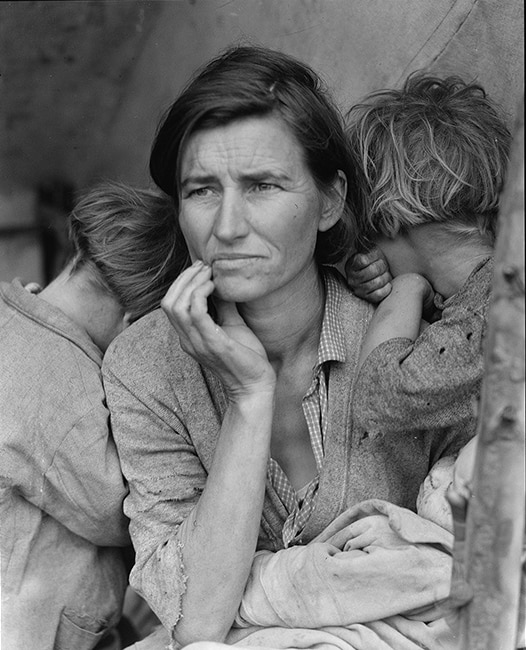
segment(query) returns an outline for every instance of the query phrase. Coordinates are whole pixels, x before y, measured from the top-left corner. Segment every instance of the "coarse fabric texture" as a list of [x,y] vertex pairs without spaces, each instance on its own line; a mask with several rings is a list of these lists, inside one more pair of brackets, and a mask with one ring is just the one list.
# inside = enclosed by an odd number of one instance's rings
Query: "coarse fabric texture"
[[[130,493],[125,502],[125,511],[131,520],[130,531],[136,552],[136,563],[130,575],[130,583],[147,601],[166,628],[171,629],[179,620],[186,579],[184,568],[185,521],[197,502],[207,479],[226,404],[223,388],[216,377],[204,369],[180,348],[178,337],[163,312],[159,310],[136,322],[114,341],[106,353],[103,368],[108,403],[112,414],[112,426],[124,473],[129,482]],[[328,369],[328,399],[329,409],[323,462],[314,508],[301,536],[302,544],[311,541],[348,507],[371,498],[379,498],[414,510],[418,489],[429,469],[441,456],[453,454],[468,441],[462,428],[441,433],[422,431],[418,435],[388,434],[372,438],[353,425],[353,386],[360,347],[373,309],[368,304],[352,295],[341,280],[338,284],[338,318],[345,336],[346,361],[330,363]],[[257,550],[277,551],[283,548],[282,529],[288,514],[272,485],[267,483]]]
[[39,650],[89,650],[95,647],[119,648],[118,639],[112,631],[119,619],[127,578],[122,547],[129,545],[128,522],[121,509],[126,490],[114,444],[110,437],[101,377],[102,353],[85,333],[62,312],[26,290],[19,281],[0,284],[0,487],[2,619],[1,640],[5,650],[26,650],[38,646]]
[[[449,610],[446,601],[449,591],[452,562],[453,535],[439,526],[407,509],[374,499],[353,506],[338,517],[316,538],[304,546],[291,547],[274,553],[263,551],[256,555],[237,619],[224,644],[216,643],[195,643],[186,647],[192,650],[225,650],[228,646],[286,649],[293,648],[357,650],[456,650],[457,617]],[[172,647],[167,630],[159,631],[132,647],[138,650],[159,650]],[[348,548],[359,534],[367,536],[367,542],[357,548]]]
[[493,258],[486,258],[473,271],[460,291],[443,303],[441,319],[426,328],[416,340],[397,338],[386,341],[374,349],[363,363],[356,384],[354,415],[357,425],[364,428],[372,438],[387,431],[393,434],[416,434],[423,429],[447,432],[449,427],[461,425],[470,438],[476,433],[476,408],[484,373],[483,342],[486,330],[493,272]]
[[[339,648],[343,650],[460,650],[460,615],[458,606],[467,604],[473,594],[459,564],[452,573],[452,553],[462,553],[451,532],[426,517],[432,514],[423,503],[422,516],[380,500],[371,500],[357,505],[341,515],[317,538],[307,546],[290,548],[274,554],[260,552],[254,562],[236,624],[246,629],[232,629],[224,646],[284,648]],[[521,580],[517,648],[524,648],[524,580]],[[192,650],[214,650],[210,645],[197,643],[186,646]],[[355,538],[367,542],[353,544]],[[454,588],[451,593],[451,576]]]
[[[411,511],[380,500],[369,500],[353,507],[341,515],[319,536],[306,546],[297,546],[275,553],[261,552],[255,558],[236,622],[238,627],[263,626],[317,628],[370,622],[401,614],[411,616],[417,620],[429,622],[438,618],[436,606],[448,596],[451,571],[452,534]],[[360,535],[367,538],[367,544],[348,547]],[[360,527],[352,526],[360,521]]]

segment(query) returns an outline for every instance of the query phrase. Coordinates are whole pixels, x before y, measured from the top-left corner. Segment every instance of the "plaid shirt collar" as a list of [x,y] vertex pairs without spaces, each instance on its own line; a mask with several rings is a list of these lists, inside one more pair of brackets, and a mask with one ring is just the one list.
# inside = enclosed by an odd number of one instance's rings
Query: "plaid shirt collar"
[[324,314],[318,350],[318,361],[313,370],[313,376],[310,387],[303,399],[302,403],[318,473],[300,492],[296,493],[283,471],[277,462],[270,458],[268,470],[269,480],[289,513],[282,532],[285,548],[301,533],[312,512],[319,481],[319,473],[323,460],[323,441],[327,418],[327,385],[325,375],[322,371],[325,362],[346,360],[343,329],[338,316],[339,307],[343,291],[342,285],[328,268],[324,273],[324,278],[326,293]]
[[346,357],[343,328],[338,315],[343,292],[343,288],[341,283],[330,269],[324,271],[324,280],[326,293],[325,304],[325,308],[318,350],[318,356],[317,367],[328,361],[345,361]]

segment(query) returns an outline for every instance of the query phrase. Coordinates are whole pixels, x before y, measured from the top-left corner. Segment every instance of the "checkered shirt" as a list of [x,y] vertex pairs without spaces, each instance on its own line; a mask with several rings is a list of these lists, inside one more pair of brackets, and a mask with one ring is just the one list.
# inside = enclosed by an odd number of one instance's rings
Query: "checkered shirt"
[[317,475],[305,486],[300,491],[296,492],[278,462],[271,458],[268,467],[268,477],[276,492],[289,514],[283,527],[282,536],[285,548],[294,543],[303,530],[313,510],[319,482],[319,477],[324,455],[324,437],[327,426],[328,409],[327,378],[331,361],[345,361],[346,356],[342,326],[338,317],[338,311],[342,290],[341,286],[332,274],[328,273],[324,275],[326,294],[325,309],[318,351],[318,359],[313,371],[311,385],[301,401],[317,468]]

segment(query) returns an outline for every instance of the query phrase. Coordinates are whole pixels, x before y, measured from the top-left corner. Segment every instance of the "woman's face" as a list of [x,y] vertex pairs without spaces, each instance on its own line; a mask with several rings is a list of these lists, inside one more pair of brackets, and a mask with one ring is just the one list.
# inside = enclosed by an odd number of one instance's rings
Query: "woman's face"
[[211,266],[217,295],[227,301],[245,302],[289,290],[295,291],[303,275],[316,272],[314,252],[318,230],[328,230],[340,217],[318,190],[304,160],[302,148],[284,122],[275,116],[245,118],[223,126],[197,132],[190,137],[182,158],[180,224],[193,260],[199,259]]

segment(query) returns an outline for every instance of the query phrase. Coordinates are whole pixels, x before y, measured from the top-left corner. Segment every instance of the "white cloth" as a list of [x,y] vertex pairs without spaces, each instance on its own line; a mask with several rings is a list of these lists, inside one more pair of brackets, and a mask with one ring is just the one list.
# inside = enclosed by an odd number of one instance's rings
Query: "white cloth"
[[369,500],[350,509],[337,518],[321,535],[306,546],[296,546],[277,553],[261,552],[256,556],[236,623],[240,627],[232,630],[227,639],[227,644],[279,648],[304,648],[335,647],[344,650],[415,650],[419,648],[455,648],[455,639],[442,606],[449,593],[453,537],[450,532],[408,510],[380,500]]

